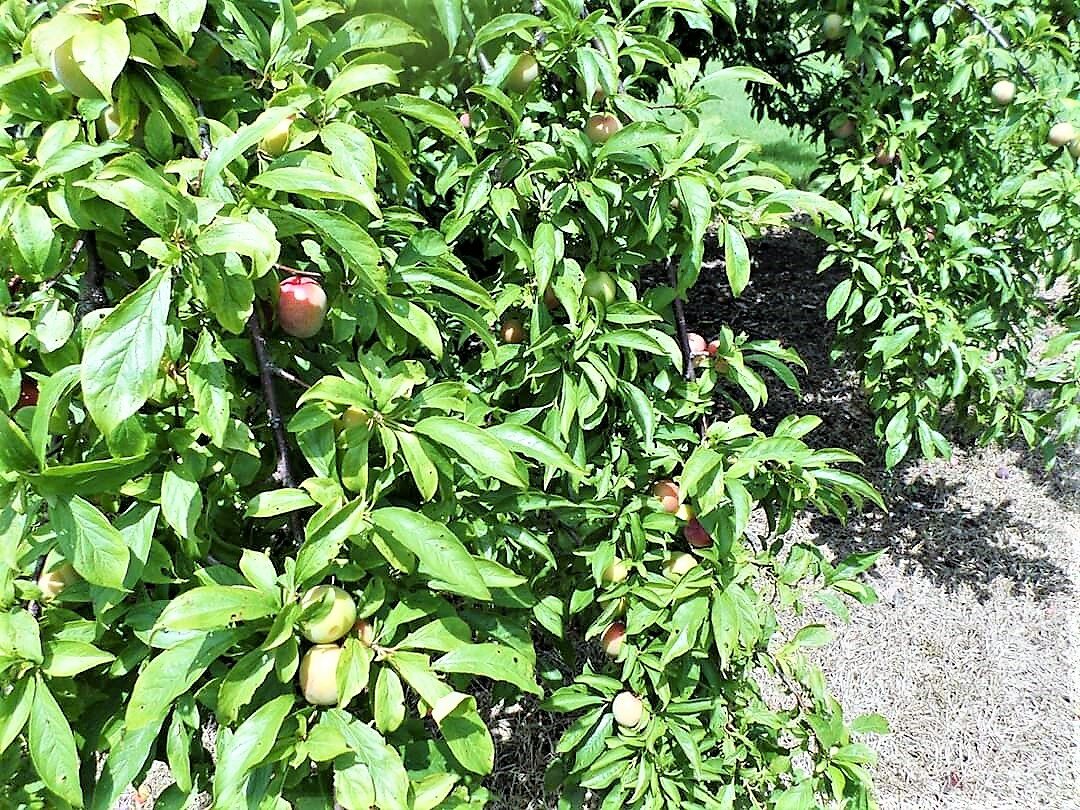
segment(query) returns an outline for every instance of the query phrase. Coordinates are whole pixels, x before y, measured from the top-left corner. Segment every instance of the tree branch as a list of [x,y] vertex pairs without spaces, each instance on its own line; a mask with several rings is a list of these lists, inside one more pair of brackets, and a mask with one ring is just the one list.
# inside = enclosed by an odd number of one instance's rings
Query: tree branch
[[967,0],[953,0],[954,7],[962,9],[971,15],[974,20],[980,24],[999,46],[1011,53],[1024,77],[1033,88],[1038,89],[1039,83],[1037,79],[1021,61],[1019,57],[1013,50],[1012,44],[1004,34],[994,26],[992,22],[984,16]]
[[104,268],[99,255],[95,231],[84,231],[82,240],[85,248],[87,267],[82,277],[78,304],[76,309],[77,319],[80,320],[89,313],[107,306],[108,301],[104,288]]
[[[276,458],[276,464],[273,479],[282,487],[293,488],[296,484],[289,453],[289,447],[274,382],[274,364],[270,361],[265,338],[260,325],[257,311],[253,311],[247,324],[258,367],[261,386],[266,403],[270,426],[274,439]],[[293,549],[298,548],[303,536],[298,516],[293,512],[288,515],[288,525]]]
[[[42,611],[42,607],[40,603],[35,600],[30,600],[27,604],[27,610],[35,620],[39,619]],[[39,558],[36,563],[33,576],[35,584],[40,577],[43,571],[46,560],[46,555],[42,554]]]
[[[672,303],[674,312],[678,343],[683,356],[683,376],[685,380],[690,381],[695,379],[696,375],[693,364],[693,357],[689,342],[688,332],[686,324],[683,298],[676,295]],[[678,291],[678,282],[676,266],[673,259],[669,257],[667,263],[669,282],[673,290]]]

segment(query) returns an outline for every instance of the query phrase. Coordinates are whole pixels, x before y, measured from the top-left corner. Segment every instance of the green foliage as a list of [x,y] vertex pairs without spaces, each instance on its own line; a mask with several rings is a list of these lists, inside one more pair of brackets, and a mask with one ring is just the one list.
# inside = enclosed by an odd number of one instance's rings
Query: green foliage
[[[745,37],[735,42],[716,39],[710,52],[741,59],[789,78],[796,92],[785,96],[766,87],[755,97],[781,120],[808,125],[825,137],[833,161],[812,187],[851,210],[855,228],[820,233],[830,245],[823,267],[841,266],[845,276],[828,301],[828,314],[838,322],[838,347],[858,364],[890,466],[914,452],[930,457],[949,453],[948,434],[967,434],[987,443],[1022,436],[1052,462],[1058,447],[1079,435],[1075,323],[1080,262],[1075,234],[1080,223],[1078,147],[1054,148],[1046,140],[1054,121],[1077,121],[1079,25],[1075,4],[957,3],[866,0],[820,4],[794,0],[777,16],[763,7]],[[838,11],[845,20],[843,39],[829,43],[820,32],[825,14]],[[1019,89],[1014,103],[999,107],[989,96],[993,83],[1009,79]],[[687,34],[681,44],[689,51],[702,44]]]
[[[735,295],[750,281],[748,238],[797,214],[847,227],[844,208],[752,170],[749,144],[700,125],[712,78],[666,41],[674,15],[699,20],[728,8],[654,3],[602,10],[551,0],[536,14],[509,4],[409,3],[377,9],[352,2],[231,0],[50,4],[0,1],[0,239],[7,283],[0,291],[0,605],[0,764],[13,805],[109,808],[155,757],[166,759],[175,782],[163,802],[176,808],[208,790],[216,807],[483,808],[496,751],[479,701],[535,696],[574,716],[549,773],[563,807],[578,807],[589,789],[605,807],[804,807],[828,796],[857,808],[869,803],[868,750],[852,734],[882,731],[880,718],[848,721],[800,650],[827,642],[822,626],[780,635],[777,611],[800,612],[811,598],[844,617],[849,599],[874,599],[859,577],[873,556],[831,562],[815,547],[777,540],[804,507],[843,517],[879,496],[848,468],[855,456],[806,444],[816,418],[791,416],[766,436],[746,412],[767,399],[767,379],[795,386],[790,349],[725,329],[693,379],[686,379],[671,306],[697,282],[707,239],[719,238]],[[361,623],[331,648],[317,706],[304,701],[302,628],[327,616],[323,600],[301,603],[309,587],[332,582],[352,596]],[[311,339],[288,338],[272,317],[281,280],[297,273],[318,279],[330,302],[324,324]],[[650,486],[675,475],[713,541],[679,577],[664,562],[687,549],[683,516],[661,512]],[[628,638],[619,660],[595,666],[586,644],[625,610]],[[649,709],[639,728],[614,730],[607,702],[630,689]],[[603,108],[625,125],[601,146],[585,138],[587,117]],[[539,77],[515,93],[505,81],[526,50],[540,63]],[[537,645],[561,651],[566,670],[537,669]],[[524,323],[525,341],[505,344],[495,337],[509,316]],[[631,570],[625,582],[602,580],[617,555]],[[642,284],[652,266],[670,268],[671,285]],[[199,742],[210,734],[217,762]]]

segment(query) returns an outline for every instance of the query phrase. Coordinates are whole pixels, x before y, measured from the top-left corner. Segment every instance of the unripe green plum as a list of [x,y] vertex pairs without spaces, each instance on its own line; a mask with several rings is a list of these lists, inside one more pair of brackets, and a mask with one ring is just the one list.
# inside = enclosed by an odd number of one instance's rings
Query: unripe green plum
[[624,691],[616,695],[612,703],[612,709],[615,721],[620,727],[631,728],[638,726],[642,719],[644,711],[641,699],[629,691]]
[[538,61],[531,53],[523,53],[518,58],[506,79],[507,88],[518,93],[525,93],[534,81],[538,78],[540,69]]
[[991,96],[994,102],[999,106],[1008,106],[1013,103],[1016,93],[1016,86],[1011,80],[1003,79],[996,82],[991,89]]
[[99,137],[106,140],[116,138],[119,134],[122,128],[122,124],[115,106],[109,105],[103,112],[97,121],[97,129]]
[[822,25],[822,33],[825,39],[830,41],[839,39],[843,36],[845,20],[843,16],[837,13],[829,13],[824,19]]
[[617,287],[614,277],[605,271],[600,271],[587,274],[583,289],[586,296],[605,303],[608,307],[616,300],[617,292]]
[[279,157],[287,151],[291,135],[291,128],[296,116],[288,116],[276,124],[260,141],[259,148],[262,153],[273,158]]
[[626,580],[629,573],[629,569],[625,562],[619,558],[615,558],[604,570],[601,575],[602,582],[613,584],[620,583]]
[[623,622],[618,621],[611,624],[603,634],[601,638],[601,645],[605,654],[612,658],[618,657],[622,650],[626,633],[626,627]]
[[1073,158],[1080,160],[1080,137],[1071,141],[1068,145],[1068,151]]
[[302,276],[292,276],[282,281],[279,286],[278,318],[283,331],[295,337],[308,338],[318,333],[322,326],[328,307],[327,297],[321,285],[313,279]]
[[1076,130],[1070,122],[1057,122],[1050,130],[1048,137],[1048,143],[1054,147],[1061,147],[1071,143],[1077,136]]
[[302,658],[298,673],[298,681],[302,695],[307,702],[314,705],[328,706],[337,704],[339,697],[337,686],[336,673],[342,652],[342,648],[334,644],[320,644],[310,648]]
[[316,644],[325,644],[335,641],[345,635],[356,623],[356,606],[351,596],[344,590],[335,586],[319,585],[308,590],[301,601],[301,607],[305,609],[321,602],[327,593],[331,594],[332,602],[329,612],[320,618],[302,623],[300,630],[306,639]]
[[37,584],[42,593],[42,601],[49,601],[57,597],[65,588],[81,579],[70,562],[66,561],[48,571],[42,571],[37,580]]
[[586,135],[592,143],[605,143],[617,132],[623,127],[618,118],[609,114],[598,114],[590,117],[586,125],[585,130]]
[[662,511],[673,514],[677,513],[682,502],[682,496],[679,486],[674,482],[670,480],[662,480],[653,485],[652,494],[659,499]]
[[87,77],[80,62],[76,58],[73,50],[74,38],[70,38],[62,43],[53,51],[51,61],[51,70],[54,77],[71,95],[82,98],[101,98],[102,94]]
[[697,565],[697,559],[692,555],[688,553],[671,553],[665,560],[663,568],[663,575],[672,581],[680,579]]

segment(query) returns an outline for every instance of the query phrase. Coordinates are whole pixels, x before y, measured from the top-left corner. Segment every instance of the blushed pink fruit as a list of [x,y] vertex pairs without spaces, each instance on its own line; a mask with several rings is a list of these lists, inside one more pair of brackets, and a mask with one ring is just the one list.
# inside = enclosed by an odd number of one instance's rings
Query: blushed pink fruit
[[673,481],[668,480],[664,480],[656,483],[653,487],[652,494],[660,500],[661,509],[666,512],[673,514],[678,511],[682,500],[680,489]]
[[684,536],[690,546],[697,549],[710,547],[714,542],[697,518],[692,518],[684,528]]
[[616,659],[622,650],[626,633],[626,628],[624,622],[613,622],[603,634],[601,638],[601,645],[606,655]]
[[328,307],[327,297],[321,285],[313,279],[302,276],[292,276],[282,281],[279,286],[278,317],[281,327],[287,334],[301,338],[311,337],[318,333],[323,323]]

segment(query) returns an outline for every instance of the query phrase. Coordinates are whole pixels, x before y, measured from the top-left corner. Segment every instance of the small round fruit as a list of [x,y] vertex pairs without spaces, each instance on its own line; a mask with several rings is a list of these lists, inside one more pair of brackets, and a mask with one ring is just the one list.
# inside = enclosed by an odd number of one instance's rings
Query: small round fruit
[[279,286],[278,317],[283,331],[295,337],[308,338],[318,333],[322,326],[328,307],[327,297],[321,285],[314,279],[302,276],[292,276],[282,281]]
[[848,118],[837,124],[832,129],[833,136],[839,139],[848,139],[854,135],[856,129],[855,120]]
[[824,19],[822,25],[822,34],[826,40],[836,40],[842,37],[844,32],[844,25],[845,21],[843,16],[837,13],[829,13]]
[[878,148],[875,154],[874,159],[877,165],[883,167],[887,167],[893,164],[896,157],[895,153],[891,152],[883,145]]
[[614,277],[606,271],[600,271],[587,274],[583,289],[586,296],[602,302],[609,306],[616,300],[617,292],[617,287]]
[[697,559],[692,555],[688,553],[672,553],[665,560],[663,568],[664,576],[672,580],[676,580],[680,579],[697,565]]
[[699,355],[707,353],[707,343],[701,335],[692,332],[687,335],[690,350],[693,355]]
[[471,117],[470,113],[466,111],[461,113],[458,118],[459,122],[463,129],[467,130],[471,128]]
[[362,618],[357,620],[354,626],[354,630],[357,637],[364,646],[371,647],[374,643],[375,635],[374,626],[371,622]]
[[713,540],[696,517],[690,520],[684,528],[684,536],[690,546],[696,549],[706,548],[712,546]]
[[662,480],[653,485],[652,494],[659,499],[662,511],[673,514],[678,513],[682,500],[681,490],[678,485],[674,482],[670,480]]
[[42,601],[49,601],[57,597],[65,588],[79,580],[80,576],[70,562],[66,561],[48,571],[42,571],[37,580],[37,584],[42,593]]
[[559,300],[552,286],[548,286],[544,291],[543,300],[545,306],[549,311],[553,311],[561,306]]
[[1003,79],[996,82],[991,89],[991,96],[995,104],[1003,107],[1008,106],[1013,103],[1016,95],[1016,86],[1011,80]]
[[339,698],[337,686],[336,673],[342,652],[342,648],[334,644],[322,644],[311,647],[301,660],[298,675],[299,686],[305,700],[310,704],[324,706],[335,705]]
[[71,95],[82,98],[101,98],[101,93],[87,77],[73,51],[74,38],[70,38],[59,45],[53,52],[51,60],[51,68],[53,76]]
[[506,86],[511,90],[518,93],[524,93],[539,76],[539,64],[534,56],[530,53],[524,53],[519,56],[506,81]]
[[335,586],[321,585],[309,589],[303,597],[300,604],[304,609],[321,602],[327,593],[331,593],[332,601],[330,609],[323,617],[302,624],[301,631],[306,639],[316,644],[325,644],[335,641],[345,635],[356,623],[356,606],[351,596],[344,590]]
[[259,148],[262,153],[273,158],[279,157],[288,150],[291,134],[291,129],[295,116],[288,116],[276,124],[260,141]]
[[1075,139],[1068,144],[1068,150],[1071,156],[1076,159],[1080,161],[1080,138]]
[[17,409],[25,407],[34,406],[38,403],[39,395],[39,389],[36,383],[31,379],[23,379],[21,383],[20,392],[15,408]]
[[623,622],[618,621],[611,624],[603,634],[601,638],[601,645],[605,654],[612,658],[618,657],[622,650],[626,633],[626,628]]
[[592,143],[604,143],[623,127],[618,118],[609,114],[597,114],[590,117],[586,125],[585,130],[586,135]]
[[696,517],[696,511],[692,505],[684,503],[678,507],[676,512],[674,513],[677,518],[684,521],[690,521]]
[[500,329],[500,336],[503,343],[510,344],[519,344],[524,341],[525,333],[524,327],[521,321],[512,317],[503,322]]
[[106,108],[98,119],[96,124],[99,137],[106,140],[116,138],[119,134],[122,128],[122,123],[119,117],[118,112],[114,106],[111,105]]
[[364,410],[356,406],[351,406],[337,418],[335,427],[339,432],[358,427],[369,422],[370,420],[369,414]]
[[643,715],[643,705],[641,700],[631,692],[625,691],[618,694],[612,702],[612,709],[615,721],[618,725],[628,728],[636,727],[641,722]]
[[629,573],[629,569],[626,563],[619,558],[615,558],[604,570],[601,575],[602,582],[614,584],[622,582],[626,580]]
[[1077,133],[1071,122],[1057,122],[1050,130],[1048,138],[1048,143],[1054,147],[1061,147],[1071,143],[1077,137]]

